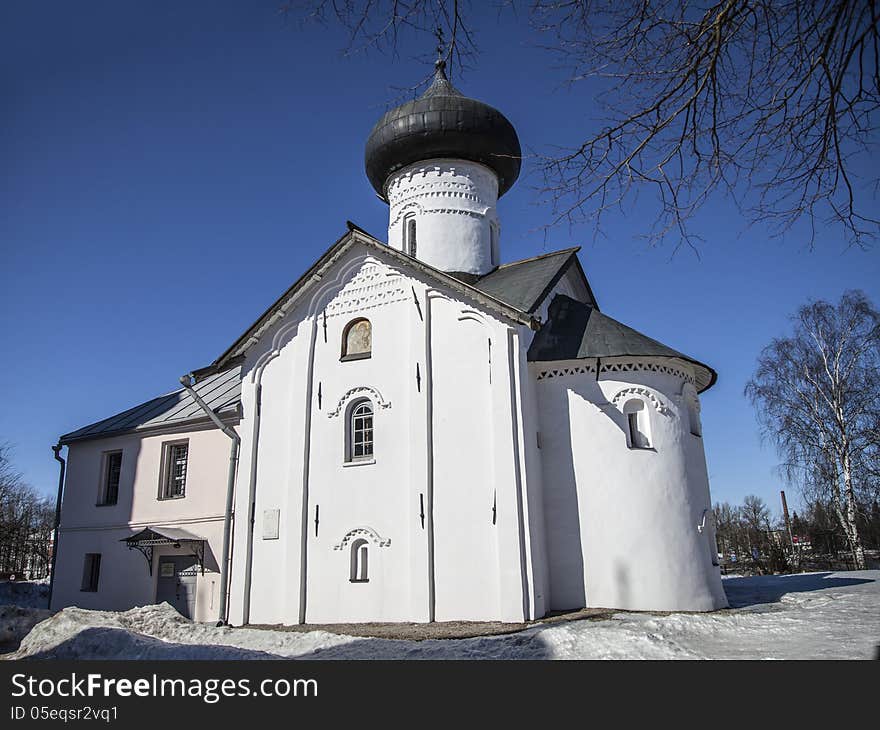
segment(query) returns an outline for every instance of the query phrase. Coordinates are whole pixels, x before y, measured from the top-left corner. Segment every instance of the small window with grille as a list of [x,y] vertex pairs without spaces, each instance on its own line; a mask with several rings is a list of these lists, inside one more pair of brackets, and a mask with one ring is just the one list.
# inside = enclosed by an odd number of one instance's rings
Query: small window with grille
[[346,452],[346,460],[350,462],[374,458],[373,423],[373,410],[372,403],[365,399],[356,402],[351,406],[350,411],[348,430],[348,442]]
[[163,464],[160,488],[160,499],[176,499],[185,497],[185,491],[188,462],[188,442],[175,442],[163,444]]
[[122,451],[113,451],[103,453],[102,468],[102,477],[100,490],[97,504],[101,506],[117,504],[118,498],[122,461]]

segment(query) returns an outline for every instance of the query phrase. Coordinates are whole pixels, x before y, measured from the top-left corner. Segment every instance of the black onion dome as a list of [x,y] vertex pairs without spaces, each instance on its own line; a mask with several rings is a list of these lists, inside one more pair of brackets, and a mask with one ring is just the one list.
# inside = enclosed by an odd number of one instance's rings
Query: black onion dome
[[519,175],[521,166],[521,148],[515,129],[503,114],[491,106],[463,95],[446,78],[443,61],[437,63],[433,81],[421,97],[390,110],[377,122],[367,141],[365,156],[366,173],[375,190],[385,200],[385,183],[390,175],[406,166],[419,161],[438,158],[466,159],[484,164],[497,174],[499,182],[499,197],[512,187]]

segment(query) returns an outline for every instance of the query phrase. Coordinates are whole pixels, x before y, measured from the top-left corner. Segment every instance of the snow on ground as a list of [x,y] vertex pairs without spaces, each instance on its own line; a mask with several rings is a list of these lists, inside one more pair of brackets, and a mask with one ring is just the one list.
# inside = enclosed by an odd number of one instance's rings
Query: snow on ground
[[655,659],[756,658],[788,659],[873,658],[880,643],[880,571],[870,571],[727,578],[724,583],[732,609],[708,614],[670,614],[620,613],[605,621],[587,620],[539,624],[518,633],[465,639],[413,641],[359,638],[318,631],[302,633],[273,630],[220,628],[183,619],[167,604],[137,608],[121,613],[68,608],[37,625],[9,658],[146,659],[270,658],[359,659]]
[[16,648],[22,638],[28,634],[35,624],[52,615],[48,610],[48,579],[34,581],[0,582],[0,652]]
[[22,607],[41,608],[48,608],[49,578],[30,581],[0,581],[0,605],[14,605]]
[[48,610],[10,605],[0,605],[0,653],[13,650],[18,647],[19,643],[31,630],[37,624],[52,615]]

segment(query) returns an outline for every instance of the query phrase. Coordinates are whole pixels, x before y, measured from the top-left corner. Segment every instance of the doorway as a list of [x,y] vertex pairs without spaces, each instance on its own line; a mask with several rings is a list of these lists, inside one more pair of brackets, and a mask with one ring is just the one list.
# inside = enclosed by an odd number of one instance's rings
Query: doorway
[[158,556],[158,575],[156,597],[156,603],[167,602],[177,610],[182,616],[192,619],[195,611],[196,586],[198,571],[198,560],[196,556]]

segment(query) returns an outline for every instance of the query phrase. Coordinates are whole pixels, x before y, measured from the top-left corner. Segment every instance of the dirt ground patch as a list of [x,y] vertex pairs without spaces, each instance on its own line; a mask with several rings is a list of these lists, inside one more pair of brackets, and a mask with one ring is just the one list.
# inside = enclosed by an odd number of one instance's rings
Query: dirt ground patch
[[294,632],[323,631],[351,636],[418,641],[433,639],[459,639],[515,633],[536,625],[585,619],[600,620],[609,618],[614,612],[610,610],[585,608],[576,611],[558,612],[534,622],[520,623],[457,621],[426,623],[364,623],[269,625],[252,624],[247,628]]

